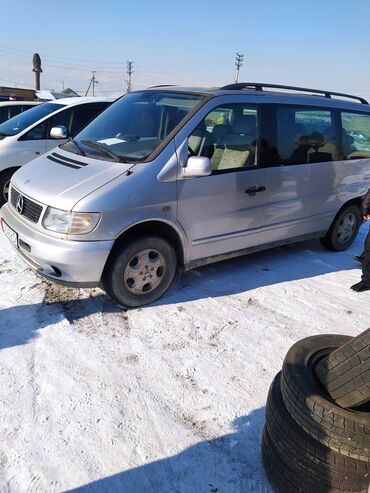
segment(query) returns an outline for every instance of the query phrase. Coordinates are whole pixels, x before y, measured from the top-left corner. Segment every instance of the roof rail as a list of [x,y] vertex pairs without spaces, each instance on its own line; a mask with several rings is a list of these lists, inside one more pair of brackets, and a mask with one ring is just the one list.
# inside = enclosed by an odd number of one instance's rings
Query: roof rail
[[159,85],[149,86],[148,89],[158,88],[165,87],[174,87],[177,85],[171,84],[163,84]]
[[264,83],[244,82],[246,83],[236,83],[227,85],[220,88],[222,90],[239,90],[247,88],[253,88],[257,91],[263,91],[263,88],[268,88],[285,89],[297,91],[314,93],[323,95],[327,98],[331,98],[333,96],[338,96],[357,100],[364,104],[369,105],[368,101],[361,97],[347,94],[329,91],[313,89],[291,86],[274,84]]

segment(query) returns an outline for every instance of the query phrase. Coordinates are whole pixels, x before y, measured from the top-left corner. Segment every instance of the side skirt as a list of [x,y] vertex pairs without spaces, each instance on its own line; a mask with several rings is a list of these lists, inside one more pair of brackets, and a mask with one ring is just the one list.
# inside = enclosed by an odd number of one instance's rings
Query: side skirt
[[325,235],[327,231],[318,232],[278,241],[255,246],[214,256],[211,256],[193,260],[184,266],[183,270],[188,271],[202,266],[221,261],[269,249],[285,245],[299,242],[313,239],[317,239]]

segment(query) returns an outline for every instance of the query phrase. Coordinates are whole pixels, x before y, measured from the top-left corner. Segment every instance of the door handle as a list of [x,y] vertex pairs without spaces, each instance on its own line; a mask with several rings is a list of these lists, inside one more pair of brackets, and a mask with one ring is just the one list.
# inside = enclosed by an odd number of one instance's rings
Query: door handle
[[254,185],[245,190],[245,193],[250,195],[254,195],[258,192],[263,192],[267,189],[266,188],[265,186]]

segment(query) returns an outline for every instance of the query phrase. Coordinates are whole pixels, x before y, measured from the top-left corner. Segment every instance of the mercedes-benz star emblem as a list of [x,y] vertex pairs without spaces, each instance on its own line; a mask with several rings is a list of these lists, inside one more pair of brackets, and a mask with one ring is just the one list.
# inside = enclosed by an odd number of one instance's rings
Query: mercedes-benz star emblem
[[22,195],[19,195],[17,199],[16,205],[16,209],[19,214],[22,214],[24,206],[24,199]]

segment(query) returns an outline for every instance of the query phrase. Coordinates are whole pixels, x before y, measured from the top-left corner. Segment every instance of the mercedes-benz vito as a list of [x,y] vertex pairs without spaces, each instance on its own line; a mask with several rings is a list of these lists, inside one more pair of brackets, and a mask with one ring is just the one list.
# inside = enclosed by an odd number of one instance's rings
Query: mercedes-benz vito
[[71,140],[30,163],[15,173],[12,179],[8,203],[1,209],[3,230],[20,256],[36,271],[51,280],[70,286],[84,287],[101,285],[119,304],[130,307],[142,305],[156,300],[168,289],[178,268],[185,270],[220,260],[308,238],[319,238],[327,248],[338,251],[348,248],[355,238],[362,220],[360,205],[361,197],[370,185],[370,107],[363,98],[325,91],[242,82],[217,89],[189,89],[178,87],[159,87],[128,94],[114,103]]

